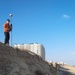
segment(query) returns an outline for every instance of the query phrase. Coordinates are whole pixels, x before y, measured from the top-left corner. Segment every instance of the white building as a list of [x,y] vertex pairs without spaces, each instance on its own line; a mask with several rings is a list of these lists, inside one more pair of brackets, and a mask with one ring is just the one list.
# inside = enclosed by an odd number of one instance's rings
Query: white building
[[22,49],[26,49],[31,51],[42,57],[44,60],[45,58],[45,49],[43,45],[41,44],[33,43],[29,43],[31,44],[15,44],[14,47],[17,48]]

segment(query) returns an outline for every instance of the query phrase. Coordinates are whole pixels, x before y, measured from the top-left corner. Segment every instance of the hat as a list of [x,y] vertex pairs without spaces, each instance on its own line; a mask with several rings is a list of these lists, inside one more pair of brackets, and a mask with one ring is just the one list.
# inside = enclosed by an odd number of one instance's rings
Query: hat
[[10,19],[8,19],[6,20],[10,22]]

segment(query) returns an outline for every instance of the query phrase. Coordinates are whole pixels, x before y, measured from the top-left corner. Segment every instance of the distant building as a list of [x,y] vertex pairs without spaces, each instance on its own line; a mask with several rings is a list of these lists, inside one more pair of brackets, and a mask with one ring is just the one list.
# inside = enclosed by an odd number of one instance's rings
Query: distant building
[[29,44],[15,44],[14,47],[17,48],[22,49],[26,49],[30,51],[35,53],[40,56],[44,59],[45,59],[45,49],[43,45],[41,44],[35,43],[31,43]]

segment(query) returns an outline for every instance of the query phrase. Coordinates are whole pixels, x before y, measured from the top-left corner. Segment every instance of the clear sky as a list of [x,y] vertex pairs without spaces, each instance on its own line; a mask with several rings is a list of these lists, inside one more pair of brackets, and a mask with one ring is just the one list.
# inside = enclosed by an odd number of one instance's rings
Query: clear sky
[[11,13],[13,14],[12,21],[13,26],[12,35],[12,40],[13,46],[16,42],[18,44],[31,43],[35,43],[35,42],[43,44],[45,48],[46,54],[46,60],[51,61],[60,62],[64,62],[68,64],[75,65],[75,0],[0,0],[0,41],[3,42],[4,42],[4,36],[3,29],[3,25],[6,20],[6,19],[10,18],[9,14]]

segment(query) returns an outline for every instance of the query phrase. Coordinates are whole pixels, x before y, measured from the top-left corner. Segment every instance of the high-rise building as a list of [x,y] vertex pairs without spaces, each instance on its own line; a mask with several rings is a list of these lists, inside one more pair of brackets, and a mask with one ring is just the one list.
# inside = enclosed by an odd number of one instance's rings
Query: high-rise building
[[15,44],[14,46],[15,48],[24,49],[22,50],[26,49],[30,51],[35,53],[40,56],[44,59],[45,59],[45,49],[43,45],[41,44],[35,43],[32,43],[28,44]]

